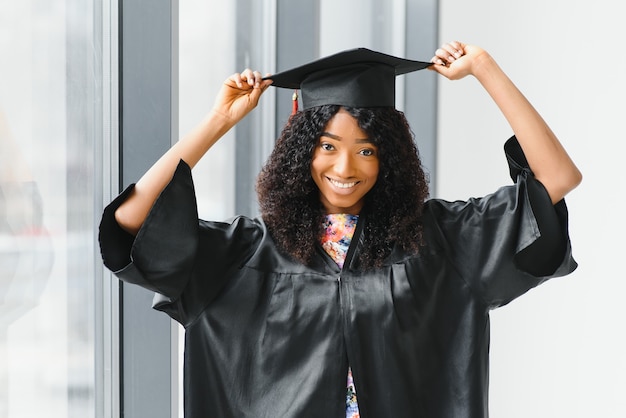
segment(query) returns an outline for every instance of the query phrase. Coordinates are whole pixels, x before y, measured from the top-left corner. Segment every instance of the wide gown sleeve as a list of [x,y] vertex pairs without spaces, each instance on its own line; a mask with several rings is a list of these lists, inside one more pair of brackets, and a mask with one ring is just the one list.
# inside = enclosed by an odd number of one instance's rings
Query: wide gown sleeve
[[136,237],[125,232],[115,221],[115,211],[128,197],[134,186],[130,186],[105,208],[100,226],[99,239],[102,256],[105,266],[124,282],[135,284],[155,292],[153,307],[166,313],[185,326],[191,324],[201,312],[220,292],[230,279],[241,267],[243,263],[254,251],[260,239],[262,229],[258,221],[241,216],[229,222],[211,222],[199,220],[191,170],[185,162],[181,161],[169,183],[155,202]]
[[193,185],[189,166],[181,161],[176,170],[172,179],[155,202],[136,237],[123,230],[115,220],[115,211],[129,196],[135,185],[131,185],[105,208],[99,228],[99,243],[104,264],[120,279],[128,283],[132,283],[174,299],[180,296],[190,275],[198,245],[198,225],[197,210]]
[[554,205],[542,184],[534,178],[519,144],[513,136],[505,143],[505,151],[514,185],[504,187],[492,194],[482,198],[451,202],[440,200],[430,200],[427,213],[433,216],[437,237],[454,268],[489,309],[503,305],[548,279],[571,273],[577,266],[572,256],[568,228],[568,212],[564,199]]

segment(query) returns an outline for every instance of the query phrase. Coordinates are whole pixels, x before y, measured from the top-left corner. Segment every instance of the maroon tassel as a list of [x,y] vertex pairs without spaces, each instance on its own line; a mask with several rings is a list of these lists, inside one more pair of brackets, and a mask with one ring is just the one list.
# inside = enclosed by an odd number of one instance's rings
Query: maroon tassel
[[292,115],[297,113],[298,111],[298,91],[296,90],[294,90],[294,92],[292,96]]

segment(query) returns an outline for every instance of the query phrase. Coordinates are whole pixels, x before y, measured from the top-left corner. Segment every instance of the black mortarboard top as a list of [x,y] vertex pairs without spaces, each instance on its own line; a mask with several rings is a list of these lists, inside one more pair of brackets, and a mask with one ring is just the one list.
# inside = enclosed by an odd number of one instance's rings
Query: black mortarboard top
[[273,86],[301,90],[303,109],[329,104],[340,105],[350,107],[368,107],[395,106],[395,76],[423,69],[432,64],[427,62],[409,60],[362,48],[358,48],[340,52],[283,72],[272,75],[265,78],[273,80]]

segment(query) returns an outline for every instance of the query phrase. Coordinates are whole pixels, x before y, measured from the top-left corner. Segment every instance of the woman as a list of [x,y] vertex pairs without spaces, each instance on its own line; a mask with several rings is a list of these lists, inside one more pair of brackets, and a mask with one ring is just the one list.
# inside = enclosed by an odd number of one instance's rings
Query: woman
[[[122,279],[158,292],[155,307],[180,322],[186,329],[185,370],[185,408],[187,417],[361,416],[366,417],[487,417],[489,310],[504,304],[551,277],[569,274],[576,266],[570,252],[564,196],[579,184],[582,176],[546,123],[483,49],[453,41],[437,50],[431,64],[404,60],[365,50],[341,53],[268,78],[250,69],[227,78],[213,109],[197,129],[171,148],[135,185],[128,188],[104,211],[100,238],[104,263]],[[463,202],[427,201],[427,184],[405,117],[393,108],[394,75],[427,67],[452,80],[473,74],[493,98],[515,133],[505,146],[514,183],[483,198]],[[198,221],[190,170],[215,142],[257,105],[260,95],[271,85],[302,88],[304,109],[291,116],[257,182],[262,217],[255,219],[240,217],[229,223]]]

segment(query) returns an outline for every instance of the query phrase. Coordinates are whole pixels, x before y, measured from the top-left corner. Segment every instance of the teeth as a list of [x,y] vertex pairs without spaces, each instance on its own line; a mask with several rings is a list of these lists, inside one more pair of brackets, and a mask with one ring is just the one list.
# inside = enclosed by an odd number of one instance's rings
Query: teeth
[[329,179],[330,182],[337,187],[345,189],[350,188],[356,185],[357,183],[358,182],[345,183],[339,182],[335,180],[331,179]]

